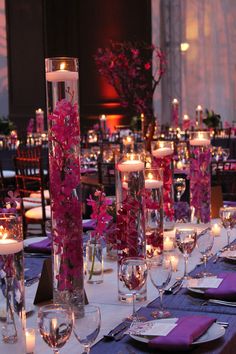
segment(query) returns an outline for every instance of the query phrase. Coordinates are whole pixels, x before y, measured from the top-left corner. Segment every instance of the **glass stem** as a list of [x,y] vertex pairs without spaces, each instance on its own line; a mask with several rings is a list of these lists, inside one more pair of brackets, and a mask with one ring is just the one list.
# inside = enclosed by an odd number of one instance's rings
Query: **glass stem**
[[90,352],[90,345],[84,345],[84,352],[81,354],[89,354]]
[[207,260],[207,255],[205,254],[203,255],[204,267],[204,277],[206,275],[207,271],[206,272]]
[[163,289],[159,289],[160,303],[160,310],[163,311],[163,296],[164,290]]
[[137,316],[135,307],[136,293],[135,291],[133,294],[132,292],[132,300],[133,310],[132,315],[133,321],[136,321],[137,320]]
[[188,259],[188,255],[186,254],[184,254],[184,279],[187,279],[187,274],[188,276],[187,269]]
[[230,241],[231,231],[229,230],[227,230],[227,244],[228,250],[230,247]]

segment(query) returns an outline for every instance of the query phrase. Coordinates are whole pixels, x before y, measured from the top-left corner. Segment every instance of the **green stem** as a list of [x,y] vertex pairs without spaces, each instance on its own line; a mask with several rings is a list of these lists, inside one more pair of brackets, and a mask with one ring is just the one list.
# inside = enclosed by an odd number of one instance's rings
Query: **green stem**
[[92,263],[89,276],[89,279],[90,281],[93,275],[95,262],[96,250],[96,243],[95,241],[94,246],[92,258]]

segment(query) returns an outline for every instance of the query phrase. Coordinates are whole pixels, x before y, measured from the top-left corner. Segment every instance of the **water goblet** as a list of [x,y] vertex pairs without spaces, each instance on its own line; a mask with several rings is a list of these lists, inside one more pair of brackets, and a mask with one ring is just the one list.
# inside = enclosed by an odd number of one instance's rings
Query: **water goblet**
[[214,240],[214,236],[212,231],[208,229],[204,229],[197,237],[197,247],[200,253],[202,254],[204,263],[204,270],[199,274],[197,274],[197,277],[203,277],[212,276],[212,273],[207,272],[206,267],[207,259],[208,255],[211,250],[213,246]]
[[179,202],[186,189],[186,182],[184,178],[177,178],[175,179],[174,180],[174,187],[176,191],[177,195],[176,193],[177,201]]
[[54,354],[59,354],[59,349],[63,347],[68,340],[71,334],[73,325],[73,312],[71,308],[67,305],[63,304],[52,304],[46,305],[41,307],[38,312],[38,325],[40,334],[43,339],[47,344],[53,350]]
[[227,249],[230,249],[230,241],[231,231],[236,225],[236,207],[224,207],[220,208],[219,214],[223,227],[226,229],[227,233]]
[[184,280],[188,280],[189,278],[187,270],[188,259],[190,254],[191,254],[196,245],[196,236],[197,234],[195,229],[186,227],[187,228],[177,228],[175,234],[176,244],[182,254],[183,254],[184,258]]
[[168,258],[167,260],[162,254],[161,256],[152,258],[149,262],[148,265],[149,273],[151,281],[155,288],[158,290],[160,298],[160,309],[152,312],[151,315],[155,318],[166,318],[170,316],[170,312],[163,307],[163,296],[165,288],[169,283],[171,279],[172,273],[172,267],[171,262]]
[[100,330],[101,322],[101,315],[99,307],[91,305],[86,305],[81,309],[74,310],[74,323],[73,332],[76,338],[83,347],[84,349],[84,353],[90,353],[91,344],[92,345],[96,339]]
[[139,317],[136,312],[135,307],[136,291],[141,289],[144,285],[146,281],[147,277],[147,263],[145,259],[137,257],[127,257],[129,258],[124,258],[121,263],[120,270],[120,276],[126,287],[131,291],[132,295],[132,300],[133,310],[132,315],[128,318],[133,322],[145,320],[143,317]]

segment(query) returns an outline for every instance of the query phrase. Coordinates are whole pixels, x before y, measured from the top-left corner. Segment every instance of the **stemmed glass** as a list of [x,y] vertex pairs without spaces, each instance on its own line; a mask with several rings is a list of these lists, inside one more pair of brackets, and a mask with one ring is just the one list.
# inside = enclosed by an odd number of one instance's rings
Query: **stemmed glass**
[[186,182],[184,178],[177,178],[175,179],[174,180],[174,186],[177,193],[176,198],[177,196],[177,201],[179,202],[186,189]]
[[223,161],[227,161],[228,158],[230,154],[230,149],[229,148],[225,148],[223,149],[222,150],[222,155]]
[[38,325],[40,334],[43,339],[48,345],[53,350],[54,354],[59,354],[59,349],[63,347],[68,340],[71,334],[73,325],[73,312],[68,305],[60,304],[52,304],[50,305],[46,305],[41,307],[38,312]]
[[120,270],[120,276],[126,287],[131,291],[132,295],[133,312],[129,319],[133,321],[133,322],[142,320],[144,318],[138,316],[136,312],[135,307],[136,291],[141,289],[144,285],[146,281],[147,277],[147,263],[145,259],[137,257],[127,257],[129,258],[124,258],[121,263]]
[[100,330],[101,322],[101,315],[99,307],[91,305],[87,305],[80,309],[74,310],[74,323],[73,332],[75,336],[79,343],[83,345],[84,349],[84,353],[90,353],[91,344],[92,345],[96,339]]
[[177,228],[176,231],[175,235],[176,239],[176,244],[179,249],[183,255],[184,257],[184,279],[187,280],[189,279],[187,270],[188,258],[189,256],[192,252],[196,245],[196,236],[197,234],[195,229],[193,228],[189,228],[185,227],[187,228]]
[[200,233],[197,237],[197,246],[200,253],[202,254],[204,263],[204,268],[203,272],[197,275],[199,277],[203,277],[212,276],[212,274],[206,271],[206,269],[207,257],[213,246],[214,240],[214,236],[211,230],[207,229],[200,232]]
[[160,309],[156,311],[154,311],[150,314],[155,318],[165,318],[170,316],[170,312],[169,311],[164,309],[163,304],[163,296],[165,288],[169,283],[171,279],[172,273],[172,268],[171,261],[163,256],[158,256],[160,257],[154,257],[149,261],[148,265],[150,278],[152,283],[157,290],[158,290],[160,298]]
[[220,208],[219,214],[223,227],[226,229],[227,233],[227,249],[230,249],[230,241],[231,231],[236,225],[236,207],[224,207]]

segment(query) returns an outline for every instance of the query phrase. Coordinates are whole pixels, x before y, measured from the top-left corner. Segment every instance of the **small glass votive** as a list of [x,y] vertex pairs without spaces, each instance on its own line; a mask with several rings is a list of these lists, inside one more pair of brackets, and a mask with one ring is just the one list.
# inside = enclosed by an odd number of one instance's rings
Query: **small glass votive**
[[26,342],[26,352],[27,354],[34,353],[35,347],[35,329],[33,328],[26,328],[25,332]]

